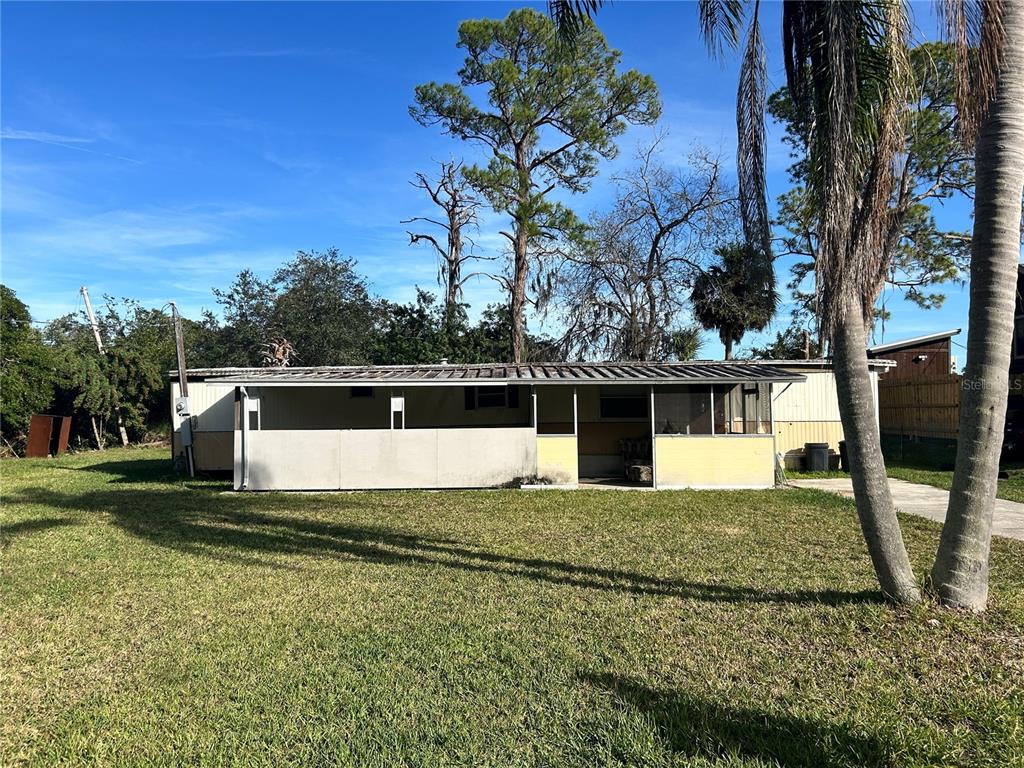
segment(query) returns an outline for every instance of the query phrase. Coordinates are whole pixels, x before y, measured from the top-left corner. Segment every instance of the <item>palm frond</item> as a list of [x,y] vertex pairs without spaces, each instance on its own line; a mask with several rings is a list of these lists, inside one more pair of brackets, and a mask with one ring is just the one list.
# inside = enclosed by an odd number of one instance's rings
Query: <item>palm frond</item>
[[938,5],[945,24],[947,38],[955,48],[955,93],[958,109],[958,126],[964,145],[974,147],[978,128],[994,96],[999,72],[1002,66],[1005,46],[1005,34],[1002,21],[1004,0],[944,0]]
[[784,40],[788,84],[797,109],[814,116],[809,145],[809,188],[819,212],[819,253],[816,263],[819,307],[825,332],[830,332],[850,295],[857,297],[866,323],[888,266],[881,241],[888,221],[894,159],[904,139],[903,121],[911,75],[906,53],[909,28],[901,0],[865,0],[861,2],[793,3],[784,16]]
[[737,172],[742,225],[746,241],[752,250],[756,262],[753,266],[752,275],[763,290],[774,290],[774,270],[771,243],[771,232],[768,214],[765,168],[766,145],[764,116],[766,109],[766,57],[756,9],[751,22],[741,66],[736,105],[737,133]]
[[570,43],[576,39],[586,23],[592,19],[604,4],[605,0],[548,0],[548,15],[555,23],[559,36],[562,40]]
[[736,49],[739,43],[744,21],[744,0],[699,0],[698,8],[701,31],[710,55],[715,58],[721,58],[725,48]]

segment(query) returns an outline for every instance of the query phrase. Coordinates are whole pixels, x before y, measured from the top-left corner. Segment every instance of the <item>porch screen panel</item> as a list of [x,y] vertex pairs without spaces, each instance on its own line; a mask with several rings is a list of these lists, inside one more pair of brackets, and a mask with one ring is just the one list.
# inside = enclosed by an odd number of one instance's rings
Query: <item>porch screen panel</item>
[[706,385],[656,387],[654,397],[655,430],[657,434],[684,434],[707,435],[712,433],[711,404],[711,387]]
[[715,385],[714,390],[714,422],[716,434],[770,434],[770,400],[768,384],[751,382],[733,385]]

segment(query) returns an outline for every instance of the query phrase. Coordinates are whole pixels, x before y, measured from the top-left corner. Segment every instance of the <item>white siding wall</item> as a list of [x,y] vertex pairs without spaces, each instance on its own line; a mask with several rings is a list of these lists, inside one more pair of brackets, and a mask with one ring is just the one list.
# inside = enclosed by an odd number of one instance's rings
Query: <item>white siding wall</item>
[[[535,432],[529,427],[480,429],[350,430],[284,430],[248,432],[249,490],[309,490],[491,487],[536,474],[537,460]],[[241,432],[235,432],[235,488],[241,488]]]
[[[197,417],[195,431],[234,431],[234,391],[233,387],[216,386],[203,382],[189,381],[189,397],[192,416]],[[171,384],[171,412],[173,417],[173,404],[175,399],[180,396],[180,386],[174,380]]]

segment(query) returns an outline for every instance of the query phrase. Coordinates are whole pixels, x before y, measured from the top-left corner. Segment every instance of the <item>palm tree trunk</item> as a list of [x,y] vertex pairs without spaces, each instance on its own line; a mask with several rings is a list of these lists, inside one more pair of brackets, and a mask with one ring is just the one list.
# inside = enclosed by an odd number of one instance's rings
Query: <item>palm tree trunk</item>
[[914,603],[920,601],[920,593],[913,574],[891,498],[880,442],[873,389],[866,354],[866,331],[858,299],[850,295],[836,324],[832,339],[839,406],[848,454],[856,504],[862,530],[879,584],[886,597],[899,603]]
[[982,611],[987,604],[989,551],[1000,453],[1003,440],[1020,242],[1021,199],[1024,188],[1024,2],[1004,3],[1005,57],[994,100],[980,126],[976,151],[976,191],[971,255],[969,324],[966,365],[962,386],[957,457],[947,513],[931,578],[933,587],[944,604]]

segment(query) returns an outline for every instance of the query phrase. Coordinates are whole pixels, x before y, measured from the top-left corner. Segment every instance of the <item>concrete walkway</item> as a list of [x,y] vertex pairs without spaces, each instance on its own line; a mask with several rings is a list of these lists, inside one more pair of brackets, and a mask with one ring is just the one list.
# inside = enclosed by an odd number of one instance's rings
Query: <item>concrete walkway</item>
[[[899,511],[924,517],[940,522],[944,521],[949,495],[946,490],[927,485],[912,483],[902,480],[890,478],[889,482],[894,504]],[[1024,540],[1024,504],[997,498],[993,518],[993,534],[1015,539]],[[790,485],[802,488],[814,488],[853,498],[852,484],[849,478],[828,478],[790,480]]]

